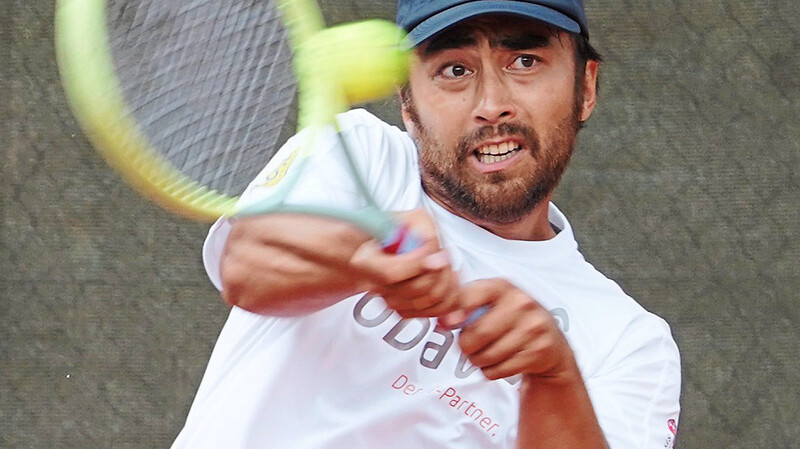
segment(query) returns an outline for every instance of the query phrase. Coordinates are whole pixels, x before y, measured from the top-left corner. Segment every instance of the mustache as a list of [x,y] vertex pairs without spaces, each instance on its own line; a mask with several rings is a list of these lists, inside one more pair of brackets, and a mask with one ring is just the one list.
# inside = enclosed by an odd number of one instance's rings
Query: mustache
[[522,141],[524,147],[528,149],[534,157],[539,151],[539,141],[537,133],[530,127],[517,123],[502,123],[496,126],[490,125],[486,125],[463,137],[458,144],[458,159],[465,159],[471,154],[471,150],[481,142],[492,138],[496,138],[512,136]]

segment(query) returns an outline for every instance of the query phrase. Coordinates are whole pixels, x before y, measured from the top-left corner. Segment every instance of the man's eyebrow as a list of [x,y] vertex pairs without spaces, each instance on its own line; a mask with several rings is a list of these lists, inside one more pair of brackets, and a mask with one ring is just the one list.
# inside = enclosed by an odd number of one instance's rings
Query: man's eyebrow
[[451,33],[431,41],[425,48],[423,52],[425,56],[430,56],[439,52],[451,49],[457,49],[476,45],[476,40],[474,36],[470,35],[460,35],[453,33]]
[[494,47],[501,47],[510,50],[528,50],[550,46],[550,39],[546,36],[539,34],[523,34],[521,35],[501,37],[495,40],[492,40],[491,45]]
[[[529,50],[546,47],[550,45],[550,40],[547,36],[540,34],[528,33],[519,35],[499,37],[495,39],[492,39],[491,46],[502,48],[509,50]],[[450,33],[433,40],[426,46],[423,52],[425,56],[430,56],[446,50],[463,48],[477,45],[476,38],[472,35],[465,35],[454,33]]]

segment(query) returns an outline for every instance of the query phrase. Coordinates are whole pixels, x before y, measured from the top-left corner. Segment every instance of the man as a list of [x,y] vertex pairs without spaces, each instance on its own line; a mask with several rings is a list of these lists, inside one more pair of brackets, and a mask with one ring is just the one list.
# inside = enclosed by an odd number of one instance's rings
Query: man
[[[589,45],[585,15],[581,0],[483,1],[399,0],[397,18],[416,46],[410,81],[400,95],[407,134],[360,110],[341,115],[340,126],[379,205],[388,210],[411,210],[398,216],[423,238],[423,246],[406,254],[388,255],[364,233],[344,223],[316,217],[277,215],[216,223],[205,245],[204,257],[211,278],[234,309],[221,334],[185,426],[173,447],[278,448],[644,448],[672,446],[679,411],[680,369],[677,350],[666,323],[643,309],[581,258],[569,222],[549,200],[572,153],[581,124],[590,117],[596,101],[599,58]],[[334,141],[330,142],[290,200],[334,203],[342,207],[358,207]],[[289,141],[248,192],[247,200],[258,198],[266,178],[303,138],[302,134]],[[464,326],[467,317],[484,305],[489,311]]]

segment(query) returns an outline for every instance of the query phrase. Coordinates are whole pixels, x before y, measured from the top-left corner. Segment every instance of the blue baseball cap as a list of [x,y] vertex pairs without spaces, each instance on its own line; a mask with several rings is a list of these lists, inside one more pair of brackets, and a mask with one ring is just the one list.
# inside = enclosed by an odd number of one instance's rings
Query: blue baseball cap
[[587,20],[582,0],[399,0],[397,6],[396,23],[409,33],[408,37],[414,46],[457,23],[473,17],[489,13],[510,14],[531,18],[570,32],[588,35]]

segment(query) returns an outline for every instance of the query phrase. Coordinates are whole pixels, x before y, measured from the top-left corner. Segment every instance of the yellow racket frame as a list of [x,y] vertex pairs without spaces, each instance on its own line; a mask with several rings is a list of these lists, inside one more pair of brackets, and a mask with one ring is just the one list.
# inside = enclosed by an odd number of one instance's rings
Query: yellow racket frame
[[[56,53],[63,86],[74,114],[90,140],[106,160],[129,184],[167,210],[194,220],[209,222],[239,213],[236,196],[229,196],[198,184],[182,174],[154,150],[128,109],[116,74],[108,41],[106,14],[106,0],[58,0],[56,10]],[[391,22],[369,21],[350,29],[337,27],[325,28],[322,14],[314,0],[278,0],[295,56],[301,54],[305,47],[320,54],[320,47],[382,39],[385,43],[371,47],[374,61],[388,61],[379,74],[386,79],[377,90],[366,95],[377,99],[391,92],[394,86],[405,82],[408,68],[408,52],[403,42],[404,34]],[[297,56],[295,62],[299,94],[298,129],[311,126],[336,125],[335,115],[349,108],[347,97],[336,77],[312,75]],[[247,215],[283,211],[328,215],[352,221],[379,237],[383,237],[392,227],[386,214],[373,208],[355,213],[320,207],[294,207],[281,205],[283,194],[278,194],[274,200],[248,207]],[[294,175],[301,172],[305,157],[313,152],[315,132],[291,170]],[[283,180],[281,190],[290,190],[296,179]],[[357,58],[364,55],[352,54]]]

